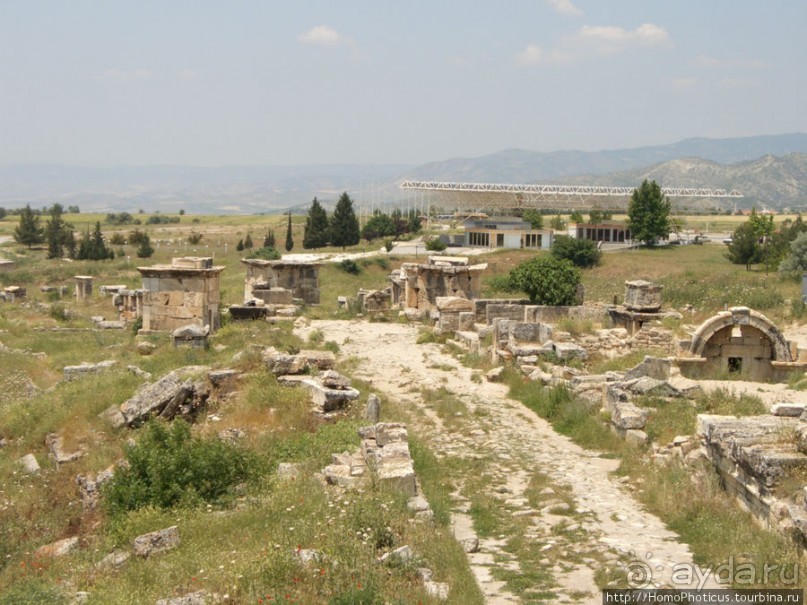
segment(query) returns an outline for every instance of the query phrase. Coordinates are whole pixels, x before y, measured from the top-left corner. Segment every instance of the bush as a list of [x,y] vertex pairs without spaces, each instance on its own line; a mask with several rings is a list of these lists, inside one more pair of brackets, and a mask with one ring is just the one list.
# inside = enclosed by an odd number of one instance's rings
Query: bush
[[426,250],[431,251],[444,251],[447,247],[446,243],[442,241],[439,237],[430,238],[425,240],[425,244]]
[[263,247],[250,254],[247,258],[261,259],[266,260],[278,260],[281,258],[281,254],[276,249],[269,247]]
[[569,261],[545,256],[537,256],[516,266],[510,273],[510,281],[513,287],[527,294],[532,304],[558,306],[576,304],[578,296],[578,287],[580,283],[580,270]]
[[151,216],[147,219],[146,224],[164,224],[179,223],[181,217],[177,216],[155,215],[157,214]]
[[596,243],[590,240],[575,238],[565,235],[560,235],[555,237],[551,247],[551,252],[553,257],[559,260],[568,260],[577,267],[586,268],[590,268],[600,264],[602,254],[597,248]]
[[204,439],[192,437],[189,425],[180,419],[168,425],[160,421],[152,421],[146,426],[139,442],[126,450],[127,467],[121,465],[110,482],[103,490],[104,503],[108,511],[114,516],[146,506],[168,508],[179,505],[193,506],[203,502],[212,503],[219,501],[226,496],[231,488],[249,478],[255,461],[251,454],[216,438]]
[[203,234],[194,230],[193,229],[187,238],[188,244],[193,245],[197,245],[201,242],[203,238]]
[[355,275],[359,274],[361,270],[359,266],[354,260],[350,259],[345,259],[336,266],[343,271],[350,274]]

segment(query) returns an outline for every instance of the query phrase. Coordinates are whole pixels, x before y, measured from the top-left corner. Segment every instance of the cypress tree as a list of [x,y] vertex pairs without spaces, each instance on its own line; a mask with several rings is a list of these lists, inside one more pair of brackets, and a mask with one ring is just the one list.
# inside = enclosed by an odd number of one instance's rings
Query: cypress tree
[[353,209],[353,203],[346,191],[339,198],[330,223],[330,240],[332,245],[345,247],[358,244],[360,240],[360,229],[358,220]]
[[54,204],[50,211],[51,217],[47,222],[44,232],[48,247],[48,259],[61,258],[64,253],[64,247],[67,242],[68,233],[70,232],[69,225],[62,219],[63,211],[63,207],[59,204]]
[[288,221],[286,237],[285,246],[285,251],[289,252],[293,249],[294,245],[292,234],[292,226],[291,211],[289,211],[288,217]]
[[313,249],[323,247],[328,244],[328,218],[326,210],[321,206],[316,197],[313,200],[307,216],[304,230],[303,249]]

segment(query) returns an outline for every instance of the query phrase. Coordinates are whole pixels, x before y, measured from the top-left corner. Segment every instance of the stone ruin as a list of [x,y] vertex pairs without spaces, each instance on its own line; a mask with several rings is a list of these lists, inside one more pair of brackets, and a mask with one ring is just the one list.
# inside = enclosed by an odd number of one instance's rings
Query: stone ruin
[[9,286],[0,290],[0,299],[1,299],[7,302],[18,302],[26,297],[26,288],[19,286]]
[[456,297],[470,300],[479,297],[481,289],[481,274],[487,268],[487,264],[469,265],[467,257],[439,256],[432,256],[427,263],[404,263],[398,271],[393,272],[390,276],[392,284],[392,304],[403,307],[404,311],[414,315],[422,315],[429,312],[436,304],[438,297]]
[[663,286],[643,280],[625,281],[625,289],[624,304],[615,306],[607,310],[616,326],[626,329],[631,336],[640,331],[645,323],[660,321],[668,317],[681,319],[681,315],[676,312],[661,312]]
[[143,317],[143,302],[145,290],[141,289],[137,289],[133,290],[124,288],[116,292],[113,296],[112,301],[118,312],[119,319],[123,321],[132,322]]
[[676,362],[686,376],[694,378],[704,378],[719,375],[736,375],[752,381],[786,381],[791,372],[802,372],[807,370],[807,351],[799,350],[794,343],[790,343],[769,319],[760,313],[745,307],[734,307],[705,321],[696,331],[691,340],[679,343],[680,351]]
[[408,445],[408,434],[405,424],[380,422],[374,425],[359,428],[359,435],[362,440],[360,450],[352,454],[347,452],[332,455],[332,463],[322,470],[327,483],[346,488],[355,488],[366,482],[370,475],[374,473],[379,483],[412,498],[418,495],[418,490],[414,468]]
[[292,298],[298,298],[306,304],[319,304],[320,300],[319,281],[319,264],[311,262],[251,259],[241,259],[247,268],[245,283],[245,300],[269,296],[268,292],[275,288],[280,288],[290,291]]
[[778,530],[795,538],[802,548],[807,547],[807,490],[804,486],[803,474],[807,469],[807,417],[804,412],[804,404],[774,404],[771,415],[736,418],[732,416],[698,415],[698,435],[702,449],[715,468],[725,488],[741,506],[752,513],[765,527]]
[[172,331],[190,324],[209,327],[209,333],[214,333],[220,326],[220,275],[225,267],[213,265],[213,259],[208,257],[173,258],[171,265],[156,265],[149,267],[138,267],[143,279],[142,309],[143,333],[155,331]]
[[379,290],[372,290],[360,289],[357,295],[357,303],[362,311],[368,313],[380,313],[390,310],[392,305],[392,287]]
[[192,422],[204,407],[213,391],[219,384],[220,380],[216,377],[224,371],[211,371],[207,366],[187,366],[170,372],[156,381],[143,384],[131,398],[119,405],[113,405],[99,415],[104,418],[115,428],[128,427],[137,427],[150,418],[157,417],[169,420],[179,417]]
[[241,259],[247,268],[245,280],[244,304],[230,306],[229,310],[232,317],[237,320],[254,320],[268,317],[277,318],[290,318],[296,315],[301,304],[319,304],[320,299],[319,284],[319,264],[310,262],[254,259]]
[[287,386],[304,388],[309,391],[314,414],[325,416],[342,411],[360,395],[359,391],[352,387],[350,379],[340,374],[333,369],[336,359],[334,354],[329,351],[305,350],[295,354],[282,353],[272,347],[263,350],[262,357],[268,369],[278,377],[278,383]]
[[6,272],[12,270],[16,263],[12,260],[3,258],[0,258],[0,272]]
[[75,282],[75,296],[78,301],[91,297],[93,288],[93,276],[76,275],[74,276]]

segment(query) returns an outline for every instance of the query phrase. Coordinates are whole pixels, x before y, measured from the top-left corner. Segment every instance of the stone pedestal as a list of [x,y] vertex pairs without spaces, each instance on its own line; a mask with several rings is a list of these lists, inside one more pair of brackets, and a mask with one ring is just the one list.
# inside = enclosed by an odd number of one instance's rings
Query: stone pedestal
[[75,294],[77,300],[83,300],[92,296],[93,285],[93,276],[83,276],[77,275],[75,278]]
[[642,280],[625,281],[626,288],[624,305],[629,311],[644,312],[656,312],[661,308],[662,302],[661,293],[663,286]]

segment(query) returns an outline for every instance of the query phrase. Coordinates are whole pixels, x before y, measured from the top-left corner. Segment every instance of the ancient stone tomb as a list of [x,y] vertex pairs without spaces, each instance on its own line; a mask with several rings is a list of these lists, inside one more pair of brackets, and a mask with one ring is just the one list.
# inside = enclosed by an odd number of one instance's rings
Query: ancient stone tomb
[[735,374],[754,381],[784,380],[791,371],[804,369],[807,364],[796,362],[797,352],[773,323],[762,314],[746,307],[734,307],[726,311],[719,313],[702,324],[695,333],[686,351],[676,361],[684,374],[694,378],[731,374]]
[[245,301],[258,298],[268,304],[292,304],[292,298],[300,299],[307,304],[319,304],[320,300],[319,281],[319,267],[318,263],[276,260],[250,259],[241,259],[247,268],[245,283]]
[[487,264],[469,265],[466,257],[431,256],[428,263],[404,263],[401,268],[390,276],[393,285],[392,292],[392,304],[403,303],[404,309],[416,309],[422,312],[427,312],[436,305],[438,297],[457,297],[471,300],[479,297],[481,288],[481,274],[487,268]]
[[173,258],[171,265],[156,265],[149,267],[138,267],[143,279],[142,316],[143,322],[143,331],[173,331],[186,325],[208,326],[211,334],[220,327],[220,292],[219,288],[220,274],[225,267],[213,265],[213,259],[209,257]]

